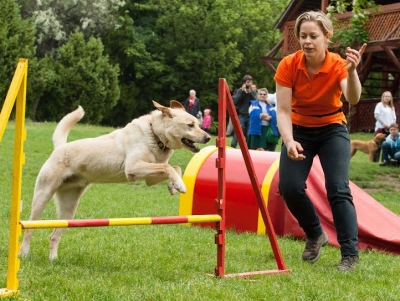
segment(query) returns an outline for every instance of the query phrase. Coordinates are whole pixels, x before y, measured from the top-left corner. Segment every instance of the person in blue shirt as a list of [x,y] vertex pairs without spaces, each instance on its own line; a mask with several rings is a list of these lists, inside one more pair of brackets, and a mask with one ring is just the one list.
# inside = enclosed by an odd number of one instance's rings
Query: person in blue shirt
[[379,165],[381,166],[389,166],[390,164],[390,158],[394,160],[400,161],[400,137],[399,128],[398,124],[394,123],[392,123],[389,127],[389,134],[386,139],[382,144],[381,149],[382,147],[382,153],[383,163]]
[[268,92],[266,88],[262,88],[258,90],[257,99],[250,102],[249,112],[250,122],[247,142],[249,149],[262,149],[270,151],[275,151],[277,143],[278,143],[280,136],[277,125],[276,112],[276,106],[270,102],[268,98]]

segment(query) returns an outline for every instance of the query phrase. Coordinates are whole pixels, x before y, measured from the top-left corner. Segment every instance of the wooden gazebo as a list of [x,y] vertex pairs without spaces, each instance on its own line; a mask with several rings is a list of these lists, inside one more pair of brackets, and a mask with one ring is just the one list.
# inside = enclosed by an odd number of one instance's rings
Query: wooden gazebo
[[[395,98],[396,112],[398,117],[397,120],[400,124],[400,19],[400,3],[397,1],[374,1],[379,7],[378,11],[372,13],[366,27],[368,31],[369,39],[368,44],[363,56],[363,60],[359,67],[358,71],[363,88],[363,92],[362,99],[359,104],[350,108],[346,102],[344,107],[347,114],[352,116],[351,123],[351,131],[369,131],[373,129],[375,121],[373,115],[375,104],[380,101],[381,94],[385,91],[391,91]],[[303,12],[309,10],[320,10],[325,11],[330,1],[324,0],[291,0],[285,10],[276,23],[274,28],[282,31],[283,37],[279,43],[275,45],[271,51],[262,58],[265,64],[274,72],[281,58],[298,50],[299,44],[294,35],[294,29],[295,19]],[[340,27],[346,26],[349,22],[351,16],[351,12],[341,14],[335,16],[340,22]],[[338,47],[330,49],[332,51],[338,51]]]

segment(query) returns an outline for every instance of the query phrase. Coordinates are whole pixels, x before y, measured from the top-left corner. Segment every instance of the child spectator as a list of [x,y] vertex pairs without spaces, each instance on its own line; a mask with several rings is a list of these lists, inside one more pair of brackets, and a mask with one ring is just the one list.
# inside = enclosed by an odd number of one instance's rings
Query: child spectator
[[207,132],[208,133],[210,132],[212,120],[211,111],[210,109],[205,109],[204,112],[204,114],[202,126],[203,130]]
[[398,124],[394,123],[392,123],[389,127],[389,133],[390,133],[386,139],[382,144],[382,151],[383,163],[379,165],[382,166],[389,166],[390,164],[390,158],[394,160],[400,161],[400,137],[399,128]]

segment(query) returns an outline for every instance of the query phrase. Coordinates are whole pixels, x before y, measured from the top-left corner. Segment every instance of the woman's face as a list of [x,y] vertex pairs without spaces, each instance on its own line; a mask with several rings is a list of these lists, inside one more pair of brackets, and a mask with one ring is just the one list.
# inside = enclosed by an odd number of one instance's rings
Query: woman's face
[[266,102],[267,98],[267,93],[264,91],[259,91],[258,93],[258,97],[259,101]]
[[301,48],[304,52],[307,58],[316,57],[324,54],[326,47],[328,39],[324,34],[319,25],[314,21],[306,21],[301,24],[299,34],[299,40]]
[[391,94],[389,93],[384,93],[383,96],[383,100],[385,104],[389,104],[389,103],[391,100]]

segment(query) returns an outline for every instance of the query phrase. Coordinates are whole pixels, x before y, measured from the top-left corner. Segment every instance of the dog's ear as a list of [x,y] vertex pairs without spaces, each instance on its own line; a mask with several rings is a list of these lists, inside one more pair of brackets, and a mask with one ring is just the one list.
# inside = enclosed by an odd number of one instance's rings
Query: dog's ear
[[165,108],[157,102],[153,100],[152,99],[153,104],[157,109],[161,110],[161,108]]
[[179,102],[175,100],[171,100],[170,103],[170,108],[175,109],[182,109],[182,110],[186,111],[183,105]]
[[166,107],[165,107],[161,105],[155,101],[153,99],[153,102],[154,106],[164,114],[170,117],[171,119],[173,116],[171,114],[170,108]]

